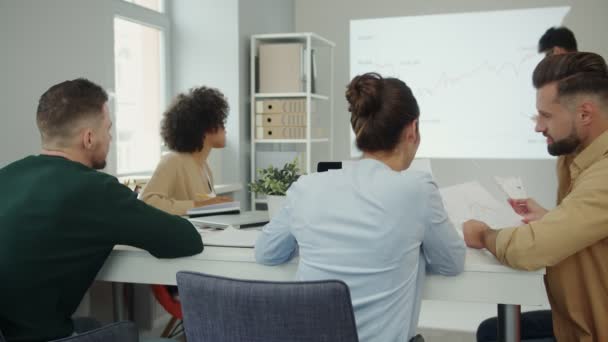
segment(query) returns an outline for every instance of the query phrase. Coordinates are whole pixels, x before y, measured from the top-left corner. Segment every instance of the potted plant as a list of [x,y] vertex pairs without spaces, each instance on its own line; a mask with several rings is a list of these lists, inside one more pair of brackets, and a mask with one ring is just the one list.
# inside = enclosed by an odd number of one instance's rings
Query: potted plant
[[286,192],[294,181],[295,182],[299,177],[300,170],[297,165],[297,158],[292,161],[285,164],[282,169],[277,168],[272,165],[264,169],[257,169],[258,179],[249,184],[250,191],[257,194],[262,194],[266,195],[269,214],[269,218],[271,218],[281,209],[285,202],[286,198]]

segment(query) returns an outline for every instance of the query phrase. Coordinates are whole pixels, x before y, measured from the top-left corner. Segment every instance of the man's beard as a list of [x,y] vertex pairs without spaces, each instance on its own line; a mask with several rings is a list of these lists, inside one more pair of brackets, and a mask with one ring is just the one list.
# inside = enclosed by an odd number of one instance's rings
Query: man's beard
[[573,129],[569,136],[565,138],[558,141],[555,141],[547,146],[548,153],[553,156],[559,156],[574,153],[581,143],[580,139],[577,135],[573,126]]

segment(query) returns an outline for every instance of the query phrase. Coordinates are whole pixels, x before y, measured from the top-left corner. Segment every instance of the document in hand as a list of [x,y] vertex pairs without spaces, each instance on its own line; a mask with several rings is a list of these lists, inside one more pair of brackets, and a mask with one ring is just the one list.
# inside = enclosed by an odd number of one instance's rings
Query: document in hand
[[506,195],[510,198],[515,199],[524,199],[528,198],[527,193],[523,185],[523,182],[520,177],[503,177],[495,176],[494,178],[496,182],[501,188]]
[[521,218],[510,207],[506,201],[504,203],[495,199],[479,182],[469,182],[452,186],[441,188],[440,191],[446,210],[450,219],[455,226],[460,229],[465,221],[472,219],[479,220],[485,222],[493,229],[522,225]]
[[229,202],[215,204],[199,207],[193,208],[187,211],[187,215],[190,217],[196,217],[212,215],[223,214],[238,214],[240,211],[240,201],[233,201]]

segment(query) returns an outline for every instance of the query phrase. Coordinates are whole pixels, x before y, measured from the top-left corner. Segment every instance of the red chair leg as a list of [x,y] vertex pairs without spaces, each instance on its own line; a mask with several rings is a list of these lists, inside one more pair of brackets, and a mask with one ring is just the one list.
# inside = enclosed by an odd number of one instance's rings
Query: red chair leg
[[178,320],[179,319],[173,316],[172,316],[170,320],[167,324],[161,335],[161,337],[166,338],[168,337],[172,330]]

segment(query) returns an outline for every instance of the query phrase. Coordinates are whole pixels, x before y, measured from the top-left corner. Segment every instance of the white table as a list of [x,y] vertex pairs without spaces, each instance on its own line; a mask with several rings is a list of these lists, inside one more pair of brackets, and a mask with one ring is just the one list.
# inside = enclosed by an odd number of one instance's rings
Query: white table
[[[477,302],[499,304],[499,324],[503,329],[504,336],[499,336],[500,340],[509,341],[519,341],[519,319],[520,305],[541,306],[546,304],[546,296],[543,283],[544,270],[533,272],[517,271],[502,265],[487,252],[468,249],[464,272],[457,277],[448,277],[437,275],[426,275],[423,299],[450,301]],[[156,259],[147,252],[133,247],[117,246],[111,254],[97,276],[97,280],[115,282],[176,285],[176,272],[183,270],[192,271],[237,278],[278,281],[288,281],[294,279],[297,267],[297,259],[278,266],[264,266],[255,262],[252,248],[217,247],[206,246],[203,253],[190,257],[175,259]]]

